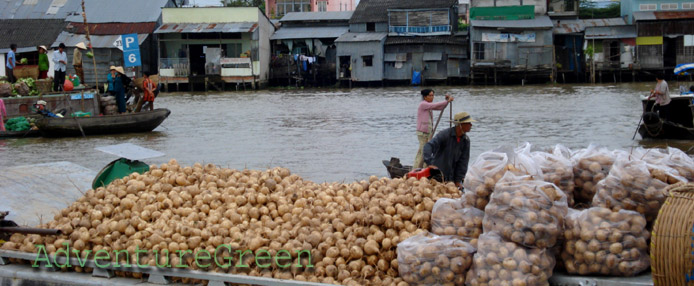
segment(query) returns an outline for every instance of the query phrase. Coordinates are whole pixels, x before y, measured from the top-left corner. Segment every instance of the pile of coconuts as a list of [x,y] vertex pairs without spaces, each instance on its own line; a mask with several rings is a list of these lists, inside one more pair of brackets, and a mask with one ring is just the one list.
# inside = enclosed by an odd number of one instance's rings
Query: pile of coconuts
[[[460,192],[453,183],[444,184],[424,179],[389,179],[372,176],[367,180],[351,183],[317,183],[306,181],[282,167],[263,171],[225,169],[211,164],[182,166],[173,158],[166,164],[151,166],[149,171],[143,174],[134,173],[107,186],[87,191],[84,196],[56,215],[52,221],[39,227],[63,230],[61,236],[46,236],[15,234],[1,248],[36,253],[36,244],[46,245],[46,251],[51,255],[68,241],[73,250],[127,250],[132,258],[136,248],[148,250],[148,254],[141,258],[142,264],[157,265],[152,251],[169,250],[170,265],[185,264],[188,269],[345,285],[407,285],[398,275],[397,244],[430,228],[431,211],[438,198],[459,198]],[[237,263],[233,250],[267,250],[273,257],[280,250],[289,250],[294,260],[298,250],[310,250],[313,268],[300,268],[293,262],[291,267],[282,269],[273,264],[269,269],[256,267],[251,255],[243,259],[248,268],[222,268],[213,263],[208,268],[200,269],[191,254],[178,258],[176,250],[207,251],[213,253],[220,244],[230,245],[233,264]],[[116,272],[120,275],[139,278],[143,274]],[[182,278],[173,281],[187,283],[196,283],[200,281]],[[301,256],[301,265],[308,265],[307,256]],[[74,271],[91,271],[75,267]],[[160,260],[168,259],[162,254]]]

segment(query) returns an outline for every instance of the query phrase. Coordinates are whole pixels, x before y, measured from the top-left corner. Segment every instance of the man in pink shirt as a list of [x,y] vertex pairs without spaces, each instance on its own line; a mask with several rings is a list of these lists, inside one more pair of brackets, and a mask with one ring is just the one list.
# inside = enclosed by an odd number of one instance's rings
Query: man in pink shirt
[[429,89],[425,89],[421,91],[423,100],[420,102],[417,113],[417,135],[419,142],[419,148],[414,163],[413,168],[424,168],[424,163],[422,154],[422,150],[425,144],[430,140],[433,127],[433,117],[432,110],[441,110],[445,109],[449,102],[453,102],[454,97],[448,95],[444,96],[446,100],[441,102],[433,103],[434,95],[434,91]]

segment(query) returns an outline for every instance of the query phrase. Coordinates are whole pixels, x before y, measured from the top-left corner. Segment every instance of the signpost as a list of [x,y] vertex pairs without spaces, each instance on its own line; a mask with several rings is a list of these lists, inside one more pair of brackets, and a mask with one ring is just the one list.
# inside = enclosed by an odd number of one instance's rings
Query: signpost
[[141,58],[140,54],[139,43],[137,34],[127,34],[121,36],[121,42],[123,49],[123,55],[125,64],[123,65],[126,67],[132,67],[141,66]]

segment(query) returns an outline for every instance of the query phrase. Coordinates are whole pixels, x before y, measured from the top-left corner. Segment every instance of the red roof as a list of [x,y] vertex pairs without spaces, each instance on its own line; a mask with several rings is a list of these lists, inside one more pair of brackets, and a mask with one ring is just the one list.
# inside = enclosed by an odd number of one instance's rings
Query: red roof
[[658,20],[683,19],[689,19],[694,18],[694,11],[655,11],[654,14]]
[[[134,33],[139,34],[148,34],[153,33],[156,27],[156,23],[152,22],[145,23],[99,23],[89,24],[90,34],[93,35],[111,35],[130,34]],[[86,34],[83,23],[72,22],[68,25],[67,30],[76,34]]]

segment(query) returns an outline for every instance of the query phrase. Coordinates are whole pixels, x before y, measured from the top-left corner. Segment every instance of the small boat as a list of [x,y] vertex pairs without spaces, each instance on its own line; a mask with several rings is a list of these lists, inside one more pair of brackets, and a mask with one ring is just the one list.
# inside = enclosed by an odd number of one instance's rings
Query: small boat
[[43,118],[41,118],[35,123],[44,137],[63,137],[89,135],[114,134],[123,133],[148,132],[151,131],[160,125],[171,113],[169,109],[156,109],[152,111],[90,117]]
[[689,94],[671,96],[672,102],[668,105],[670,118],[667,120],[659,117],[658,113],[652,111],[652,108],[655,103],[654,99],[648,100],[646,95],[641,97],[644,112],[642,117],[643,122],[639,127],[638,131],[643,139],[666,139],[689,140],[694,140],[694,105],[692,105],[694,99],[694,95]]
[[403,166],[400,162],[399,158],[394,158],[394,157],[389,160],[382,160],[382,162],[385,166],[389,174],[390,178],[394,179],[397,178],[401,178],[405,176],[406,174],[412,170],[412,166]]
[[36,130],[28,130],[26,131],[10,131],[0,132],[0,139],[19,138],[40,137],[41,135],[40,131]]
[[149,171],[149,165],[137,160],[130,160],[126,158],[120,158],[111,162],[104,167],[95,177],[92,183],[92,188],[96,189],[99,187],[103,187],[109,184],[114,180],[122,178],[131,174],[135,172],[142,174]]

